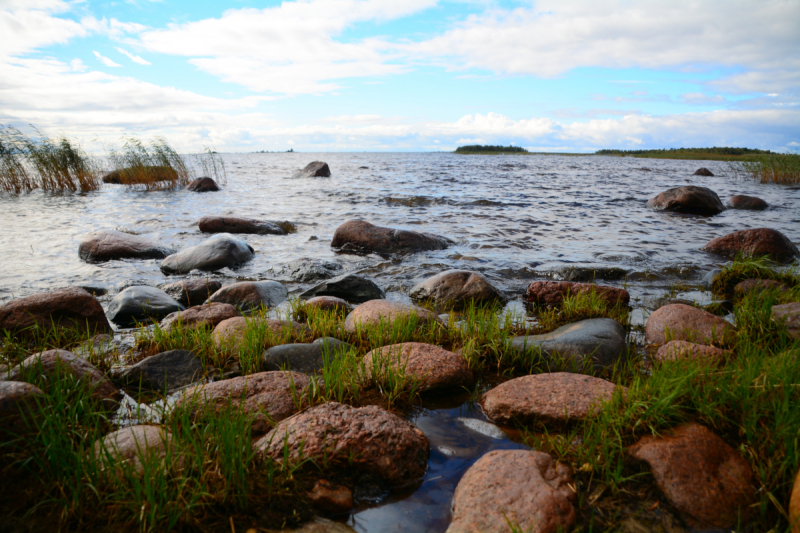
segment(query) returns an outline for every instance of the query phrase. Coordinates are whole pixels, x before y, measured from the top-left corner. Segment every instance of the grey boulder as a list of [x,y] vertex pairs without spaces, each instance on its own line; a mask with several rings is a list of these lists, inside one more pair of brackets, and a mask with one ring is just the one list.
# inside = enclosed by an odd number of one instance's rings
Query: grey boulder
[[208,301],[212,303],[223,303],[232,305],[238,308],[243,312],[255,311],[263,306],[269,308],[275,307],[286,300],[288,296],[288,291],[281,283],[274,281],[268,281],[252,282],[246,281],[236,283],[223,287],[212,295]]
[[79,244],[79,255],[82,260],[88,262],[100,262],[123,259],[163,259],[170,254],[172,250],[144,237],[114,230],[102,230],[88,233]]
[[327,163],[319,161],[315,161],[310,163],[301,170],[294,174],[293,178],[325,177],[330,177],[331,173]]
[[151,356],[130,367],[126,368],[120,375],[120,380],[132,386],[139,387],[145,389],[170,393],[182,387],[190,384],[200,379],[203,375],[203,365],[199,358],[191,351],[183,350],[172,350]]
[[227,267],[232,268],[242,265],[254,257],[255,250],[245,242],[226,233],[221,233],[205,240],[199,244],[182,250],[167,257],[161,264],[161,270],[166,274],[186,274],[193,270],[214,271]]
[[116,295],[109,304],[107,314],[109,320],[122,327],[134,326],[138,322],[142,322],[151,319],[159,320],[173,312],[185,310],[183,306],[163,291],[155,287],[143,286],[135,286],[127,288]]
[[283,268],[294,281],[302,283],[306,283],[333,278],[342,270],[342,266],[334,262],[304,258],[293,261]]
[[366,278],[355,274],[349,273],[322,282],[301,294],[300,298],[307,299],[318,296],[330,296],[337,297],[352,303],[362,303],[372,300],[383,299],[386,293],[377,285],[372,281]]
[[269,348],[263,354],[262,358],[266,371],[285,369],[305,373],[313,373],[323,368],[326,359],[331,360],[338,354],[345,352],[353,347],[349,344],[334,338],[322,338],[310,343],[301,343],[280,345]]
[[202,304],[212,295],[223,286],[219,281],[206,279],[192,279],[190,280],[183,280],[163,286],[162,290],[172,297],[182,305],[188,307]]

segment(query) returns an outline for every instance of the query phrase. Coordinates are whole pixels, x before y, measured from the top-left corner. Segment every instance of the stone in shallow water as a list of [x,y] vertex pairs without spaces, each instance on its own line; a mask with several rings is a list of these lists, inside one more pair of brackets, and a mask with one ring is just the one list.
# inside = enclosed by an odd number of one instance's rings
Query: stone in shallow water
[[305,283],[328,279],[335,277],[341,272],[342,266],[335,262],[318,260],[315,259],[303,258],[291,262],[282,268],[295,281]]
[[183,350],[171,350],[148,357],[136,364],[125,369],[120,375],[120,379],[132,386],[162,392],[170,393],[182,387],[190,384],[203,377],[203,365],[199,358],[191,351]]
[[647,202],[647,206],[656,210],[670,211],[680,213],[704,215],[711,216],[722,212],[725,208],[717,194],[713,191],[705,187],[691,186],[684,186],[670,189],[659,194]]
[[215,192],[221,190],[217,184],[212,178],[208,177],[202,177],[194,180],[186,187],[187,190],[200,193],[205,192]]
[[629,293],[624,289],[590,283],[584,283],[564,281],[535,281],[530,283],[526,290],[525,301],[532,305],[543,307],[560,307],[567,296],[594,292],[610,306],[620,305],[628,306],[630,298]]
[[416,300],[431,300],[441,307],[446,308],[463,308],[471,303],[478,305],[483,305],[495,303],[505,303],[506,299],[504,294],[479,273],[465,270],[449,270],[435,275],[416,285],[409,293],[410,297]]
[[358,275],[349,273],[327,280],[323,281],[314,287],[302,293],[300,297],[306,299],[319,296],[330,296],[340,298],[346,301],[356,303],[361,303],[373,300],[378,300],[385,297],[384,291],[376,284],[373,281]]
[[113,230],[101,230],[87,234],[79,245],[79,255],[82,260],[88,262],[99,262],[123,259],[163,259],[170,254],[172,250],[146,238],[140,236]]
[[492,423],[476,419],[459,417],[457,420],[466,427],[471,430],[491,438],[500,440],[508,438],[508,435],[501,429]]
[[283,221],[271,221],[231,217],[222,217],[208,216],[201,218],[198,222],[199,230],[203,233],[222,233],[245,234],[255,234],[264,235],[268,234],[279,235],[285,235],[291,232],[295,231],[295,226],[289,222]]
[[287,300],[288,292],[285,286],[275,281],[263,281],[255,282],[245,281],[231,284],[221,288],[209,298],[209,302],[223,303],[232,305],[246,313],[256,311],[262,307],[272,308]]
[[159,320],[174,312],[181,311],[185,308],[163,291],[155,287],[143,286],[136,286],[127,288],[116,295],[109,304],[107,313],[109,320],[122,327],[134,326],[138,322],[146,322],[151,319]]
[[182,305],[188,307],[199,305],[205,302],[208,298],[223,286],[219,281],[206,279],[193,279],[191,280],[183,280],[163,286],[162,290],[172,297]]
[[334,234],[331,247],[342,252],[392,254],[444,249],[455,243],[444,237],[428,233],[423,233],[376,226],[366,221],[351,220],[338,227]]
[[744,195],[734,195],[728,201],[728,207],[735,209],[752,210],[763,210],[768,208],[769,204],[762,199],[755,197]]
[[163,319],[160,324],[162,329],[167,330],[178,324],[186,328],[197,328],[205,325],[213,328],[222,321],[240,315],[239,311],[232,305],[220,303],[212,303],[208,304],[200,305],[181,311],[172,313]]
[[779,261],[790,261],[795,257],[800,256],[800,252],[790,239],[779,231],[767,228],[759,228],[738,231],[713,239],[707,243],[703,250],[728,257],[733,257],[739,254],[754,256],[767,256]]
[[682,304],[671,304],[660,308],[651,314],[646,323],[645,330],[645,343],[653,345],[660,345],[672,340],[684,340],[701,344],[724,343],[729,342],[735,333],[735,328],[730,323],[719,317],[708,312],[695,307]]
[[327,163],[319,161],[313,161],[301,170],[294,174],[293,178],[327,177],[331,175],[330,169]]
[[161,264],[160,269],[166,274],[187,274],[193,270],[214,271],[226,268],[234,268],[245,263],[254,257],[255,250],[245,242],[226,233],[222,233],[209,238],[194,246],[183,249],[178,252],[167,257]]

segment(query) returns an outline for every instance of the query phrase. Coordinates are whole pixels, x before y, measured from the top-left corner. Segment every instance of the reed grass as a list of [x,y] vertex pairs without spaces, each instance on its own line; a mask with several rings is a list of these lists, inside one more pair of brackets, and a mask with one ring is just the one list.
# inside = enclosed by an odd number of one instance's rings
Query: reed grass
[[163,137],[157,137],[147,144],[135,137],[125,137],[121,148],[112,148],[109,153],[109,160],[115,169],[103,179],[108,182],[118,183],[132,188],[144,190],[161,190],[185,187],[190,181],[192,175],[185,159],[172,148]]
[[800,154],[768,154],[757,156],[754,161],[742,162],[740,167],[754,180],[763,183],[771,183],[787,185],[792,185],[800,183]]

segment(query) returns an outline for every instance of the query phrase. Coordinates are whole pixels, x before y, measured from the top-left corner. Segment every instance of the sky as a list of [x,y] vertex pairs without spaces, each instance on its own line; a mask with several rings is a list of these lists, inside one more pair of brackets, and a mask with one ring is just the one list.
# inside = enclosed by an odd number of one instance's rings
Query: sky
[[128,134],[146,140],[160,135],[181,151],[198,151],[206,147],[223,152],[282,151],[447,151],[466,144],[512,144],[538,152],[591,152],[603,148],[636,149],[681,147],[738,146],[784,151],[800,150],[800,0],[648,0],[530,1],[434,0],[298,0],[286,2],[246,0],[0,0],[0,125],[76,138],[90,151],[106,150]]

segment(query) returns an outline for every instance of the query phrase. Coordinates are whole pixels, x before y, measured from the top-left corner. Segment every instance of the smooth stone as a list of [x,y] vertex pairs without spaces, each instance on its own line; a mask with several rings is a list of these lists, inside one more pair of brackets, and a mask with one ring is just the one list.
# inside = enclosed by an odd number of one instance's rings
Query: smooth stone
[[198,222],[199,230],[203,233],[211,233],[216,234],[220,233],[243,234],[262,234],[285,235],[296,230],[294,225],[288,222],[271,221],[231,217],[206,216],[201,218]]
[[220,190],[220,188],[216,182],[212,178],[208,177],[201,177],[192,181],[186,188],[186,190],[199,193],[208,192],[215,192]]
[[470,430],[497,440],[507,439],[508,435],[504,431],[494,424],[482,420],[460,417],[456,420]]
[[713,269],[706,273],[699,284],[700,288],[703,288],[710,291],[713,287],[713,283],[715,279],[722,271],[719,269]]
[[647,207],[662,211],[668,211],[680,213],[704,215],[711,216],[722,212],[725,208],[717,194],[713,191],[705,187],[691,186],[684,186],[667,190],[650,199],[647,203]]
[[389,366],[396,371],[402,370],[405,375],[419,380],[419,392],[424,393],[439,392],[443,390],[466,387],[474,382],[474,377],[466,361],[461,356],[437,346],[418,342],[408,342],[386,346],[372,350],[365,355],[364,362],[368,373],[375,379],[380,380]]
[[724,236],[715,238],[708,242],[703,250],[727,257],[734,257],[738,254],[750,256],[767,256],[779,261],[790,261],[795,257],[800,256],[800,251],[782,232],[768,228],[760,228],[737,231]]
[[133,386],[156,391],[170,393],[182,387],[197,381],[203,377],[203,364],[193,352],[185,350],[171,350],[148,357],[136,364],[127,368],[121,373],[120,378],[123,382]]
[[96,298],[83,289],[75,287],[68,287],[13,300],[0,307],[0,330],[8,331],[15,334],[31,335],[34,328],[48,330],[52,328],[78,329],[92,333],[103,333],[113,331],[101,305]]
[[144,237],[114,230],[102,230],[88,233],[79,244],[79,257],[85,262],[100,262],[123,259],[164,259],[174,251]]
[[789,337],[793,339],[800,339],[800,302],[787,303],[789,304],[774,305],[771,310],[771,316],[772,320],[786,326]]
[[317,339],[312,343],[299,343],[274,346],[263,352],[262,359],[266,370],[277,370],[284,369],[307,373],[312,373],[322,369],[326,358],[331,361],[339,354],[353,349],[352,345],[334,338],[327,337]]
[[681,340],[674,340],[665,344],[659,348],[653,359],[658,362],[671,361],[686,359],[694,360],[701,359],[720,361],[725,360],[730,352],[711,346],[697,344]]
[[306,258],[293,261],[283,267],[283,268],[294,281],[302,283],[308,283],[335,277],[341,272],[343,266],[334,262]]
[[163,286],[162,290],[172,297],[182,305],[188,307],[199,305],[208,300],[208,298],[222,287],[221,282],[215,280],[203,279],[193,279],[189,280],[183,280]]
[[93,448],[94,454],[102,464],[107,462],[118,472],[122,472],[124,468],[123,464],[130,464],[133,471],[141,474],[144,470],[144,463],[164,458],[172,443],[172,435],[160,426],[152,425],[136,425],[122,428],[108,434],[100,441],[96,442]]
[[[248,321],[245,317],[233,317],[219,323],[212,332],[212,340],[218,348],[228,345],[232,345],[234,347],[243,340]],[[310,329],[306,326],[296,322],[274,319],[264,319],[266,329],[270,331],[272,335],[285,337],[289,335],[301,336],[310,333]]]
[[359,220],[352,220],[344,223],[336,229],[332,242],[331,247],[345,253],[376,253],[381,254],[406,253],[430,250],[442,250],[455,243],[444,237],[432,234],[376,226],[368,222]]
[[460,309],[469,306],[471,302],[477,305],[488,305],[496,303],[503,303],[507,300],[504,294],[487,280],[484,276],[476,272],[461,270],[448,270],[435,275],[418,284],[410,290],[409,296],[416,300],[431,300],[443,307]]
[[347,487],[342,485],[336,484],[324,479],[319,479],[307,494],[305,495],[314,508],[326,514],[334,515],[346,512],[352,509],[354,503],[353,492]]
[[574,506],[577,496],[575,492],[571,469],[544,452],[523,450],[495,450],[487,453],[468,469],[457,485],[453,501],[453,519],[446,533],[508,533],[510,522],[521,531],[537,533],[559,533],[570,530],[576,520],[576,512]]
[[789,290],[789,287],[779,281],[770,279],[760,279],[752,278],[740,282],[733,287],[734,299],[742,299],[752,293],[759,293],[768,290],[779,292],[783,292]]
[[14,438],[35,430],[31,423],[39,401],[43,400],[44,394],[41,389],[31,384],[18,381],[0,381],[0,442],[8,438]]
[[306,301],[305,307],[306,309],[313,308],[319,309],[325,311],[332,311],[345,314],[350,310],[348,303],[343,299],[332,296],[317,296]]
[[376,284],[373,281],[358,275],[349,273],[321,282],[312,288],[307,290],[300,295],[301,298],[306,299],[319,296],[331,296],[339,298],[349,302],[358,303],[362,303],[371,300],[378,300],[385,297],[385,292]]
[[617,321],[609,318],[597,318],[584,320],[563,326],[547,334],[514,337],[511,341],[511,347],[522,352],[529,351],[535,347],[540,350],[543,355],[553,360],[555,355],[569,359],[581,366],[591,359],[594,366],[608,367],[614,364],[625,350],[625,330]]
[[728,207],[733,209],[752,210],[763,210],[768,208],[769,204],[762,199],[755,197],[744,195],[734,195],[728,201]]
[[532,281],[526,289],[525,301],[531,305],[549,307],[560,307],[564,299],[569,295],[585,294],[593,291],[600,297],[604,299],[609,306],[621,305],[627,307],[630,299],[629,293],[624,289],[590,283],[586,283],[562,281]]
[[733,325],[722,318],[692,306],[681,304],[671,304],[658,309],[649,316],[645,326],[645,343],[651,345],[661,345],[671,340],[683,340],[701,344],[726,343],[731,341],[736,331]]
[[321,337],[314,340],[312,344],[320,344],[324,346],[324,349],[334,355],[339,355],[347,352],[355,348],[355,347],[346,342],[333,337]]
[[185,310],[172,313],[163,319],[160,324],[161,328],[166,331],[178,324],[185,328],[196,328],[204,326],[209,326],[213,329],[221,322],[233,317],[240,316],[239,311],[233,306],[229,304],[217,303],[209,303],[211,304],[198,305]]
[[704,167],[701,167],[693,173],[693,175],[697,175],[709,177],[713,177],[714,175],[711,171]]
[[294,178],[327,177],[331,177],[331,173],[327,163],[319,161],[315,161],[310,163],[304,168],[293,175]]
[[358,329],[382,323],[388,323],[400,320],[408,320],[412,317],[417,317],[419,327],[434,322],[442,324],[437,315],[429,310],[408,304],[379,299],[366,302],[356,307],[345,319],[344,328],[347,333],[356,333]]
[[255,253],[254,249],[245,242],[230,235],[222,233],[209,238],[195,246],[189,247],[167,257],[161,264],[161,270],[166,274],[187,274],[193,270],[214,271],[226,268],[234,268],[243,264],[252,259]]
[[165,181],[174,181],[178,179],[178,174],[173,168],[166,166],[149,165],[132,169],[119,169],[106,173],[102,179],[103,183],[112,184],[130,184]]
[[127,288],[116,295],[111,301],[108,307],[107,315],[110,320],[121,327],[135,326],[137,322],[145,322],[149,319],[161,319],[174,312],[184,310],[184,307],[163,291],[155,287],[143,286],[135,286]]
[[288,299],[288,291],[284,285],[275,281],[264,281],[256,282],[244,281],[225,286],[216,292],[209,298],[209,302],[230,304],[240,309],[245,313],[256,311],[263,307],[272,309]]
[[690,422],[658,436],[645,436],[628,449],[628,453],[634,458],[649,465],[658,487],[676,509],[691,519],[689,525],[702,528],[720,528],[727,529],[746,522],[752,513],[751,504],[756,502],[755,476],[748,462],[741,457],[740,453],[704,426]]

